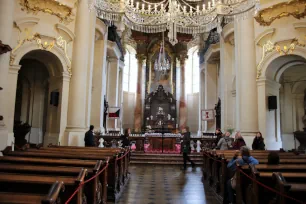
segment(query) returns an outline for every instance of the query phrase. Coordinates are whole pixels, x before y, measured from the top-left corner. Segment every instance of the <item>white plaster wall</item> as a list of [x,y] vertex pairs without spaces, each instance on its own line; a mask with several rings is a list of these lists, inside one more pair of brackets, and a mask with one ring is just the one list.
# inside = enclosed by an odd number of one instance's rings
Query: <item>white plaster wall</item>
[[123,107],[123,128],[129,128],[134,129],[134,114],[136,102],[135,97],[136,97],[135,93],[127,92],[124,91],[123,94],[123,102],[124,100]]
[[187,126],[189,126],[190,130],[190,132],[195,133],[197,133],[198,129],[199,119],[199,93],[195,93],[193,94],[187,94]]

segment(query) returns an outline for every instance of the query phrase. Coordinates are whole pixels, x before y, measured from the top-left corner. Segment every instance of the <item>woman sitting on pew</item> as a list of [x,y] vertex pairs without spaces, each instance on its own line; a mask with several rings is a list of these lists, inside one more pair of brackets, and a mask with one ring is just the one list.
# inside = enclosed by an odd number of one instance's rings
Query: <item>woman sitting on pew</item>
[[217,145],[216,149],[225,150],[232,149],[232,141],[230,137],[230,133],[228,132],[226,132],[224,137],[220,139]]
[[[227,167],[233,172],[237,171],[236,170],[236,165],[242,166],[245,165],[252,164],[256,165],[259,164],[258,160],[251,156],[250,157],[250,152],[248,147],[246,146],[242,146],[240,150],[241,157],[238,157],[239,153],[239,151],[236,151],[232,159],[228,164]],[[236,175],[234,175],[227,183],[227,191],[228,199],[230,203],[235,203],[235,197],[236,179]]]
[[242,146],[246,146],[246,144],[240,132],[238,131],[235,135],[235,140],[233,144],[233,149],[237,150],[241,150],[240,149]]
[[252,148],[254,150],[265,150],[265,146],[263,137],[262,136],[261,132],[257,132],[256,136],[253,141]]

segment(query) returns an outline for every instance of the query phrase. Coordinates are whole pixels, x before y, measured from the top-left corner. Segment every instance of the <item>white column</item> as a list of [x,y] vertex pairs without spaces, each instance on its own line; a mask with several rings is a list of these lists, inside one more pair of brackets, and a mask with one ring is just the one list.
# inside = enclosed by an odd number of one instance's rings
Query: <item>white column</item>
[[[16,89],[11,93],[9,92],[9,88],[13,82],[9,82],[9,69],[10,53],[7,53],[0,55],[0,87],[4,90],[0,90],[0,146],[0,150],[3,150],[7,145],[11,145],[11,140],[13,139],[12,135],[8,137],[8,132],[12,131],[7,129],[11,128],[13,121],[9,121],[13,118],[7,117],[11,110],[7,105],[8,97],[7,99],[8,94],[16,94]],[[0,39],[3,44],[11,45],[11,40],[13,32],[14,10],[16,1],[10,0],[0,0]],[[1,119],[3,115],[3,120]],[[15,101],[12,103],[15,104]]]
[[119,80],[118,84],[119,82],[118,99],[118,104],[121,108],[120,114],[120,118],[121,119],[117,120],[117,126],[120,130],[123,135],[123,122],[122,124],[123,116],[123,111],[124,113],[123,106],[123,76],[124,62],[120,60],[119,61]]
[[[111,107],[116,107],[118,106],[118,102],[119,84],[119,59],[115,58],[109,58],[108,61],[108,81],[107,100],[110,108]],[[117,128],[117,119],[109,119],[107,123],[108,125],[108,129],[113,129]]]
[[234,58],[233,53],[233,48],[232,44],[230,44],[229,40],[225,41],[223,37],[220,37],[220,86],[221,92],[220,90],[221,108],[221,129],[225,129],[225,130],[230,127],[234,127],[233,113],[232,92],[232,84],[233,76],[232,71]]
[[69,145],[80,146],[84,146],[84,134],[86,130],[86,90],[87,79],[88,55],[85,53],[88,52],[88,41],[90,30],[89,12],[88,5],[86,0],[80,0],[78,6],[78,7],[75,25],[75,32],[76,36],[73,47],[72,68],[72,75],[70,83],[69,97],[68,114],[68,118],[66,132],[66,136],[68,137],[68,141]]
[[68,145],[68,138],[64,136],[66,125],[67,127],[67,115],[69,95],[69,86],[71,77],[70,76],[68,73],[63,73],[62,80],[61,94],[62,94],[60,103],[61,101],[60,109],[61,107],[60,114],[60,132],[58,140],[59,143],[60,141],[60,145]]
[[91,114],[91,124],[95,126],[95,129],[100,129],[103,133],[104,131],[103,123],[104,117],[104,97],[106,94],[106,72],[107,64],[106,60],[107,54],[107,33],[105,34],[103,38],[95,42],[94,60],[93,81],[92,96],[91,107],[92,105]]
[[[250,18],[245,20],[235,21],[235,53],[237,57],[236,60],[236,82],[237,90],[236,88],[237,110],[236,108],[237,119],[236,123],[237,125],[236,129],[240,129],[241,132],[244,137],[249,136],[253,138],[258,130],[258,114],[257,101],[256,68],[254,34],[254,18]],[[251,139],[249,138],[245,138],[246,140]]]
[[96,14],[97,13],[94,12],[90,13],[90,26],[88,52],[88,63],[87,82],[87,88],[86,107],[87,107],[86,114],[86,126],[89,127],[90,125],[91,115],[91,111],[92,105],[91,107],[92,92],[93,72],[94,59],[95,39],[96,19]]
[[199,117],[198,132],[198,136],[201,136],[202,134],[202,116],[203,102],[204,104],[203,97],[203,92],[204,88],[203,84],[204,80],[203,71],[202,69],[199,69],[199,79],[200,77],[199,86]]
[[14,135],[13,131],[14,121],[15,105],[16,97],[16,91],[17,87],[18,73],[21,67],[20,65],[12,65],[11,67],[10,65],[7,83],[7,91],[8,91],[6,100],[7,114],[7,121],[6,125],[8,130],[8,140],[7,144],[10,145],[14,140]]
[[[218,101],[217,98],[217,82],[218,78],[217,73],[217,64],[211,64],[206,62],[205,73],[205,109],[214,109],[215,105]],[[216,122],[215,120],[213,121],[205,121],[206,131],[210,132],[214,132],[215,130],[215,126]]]

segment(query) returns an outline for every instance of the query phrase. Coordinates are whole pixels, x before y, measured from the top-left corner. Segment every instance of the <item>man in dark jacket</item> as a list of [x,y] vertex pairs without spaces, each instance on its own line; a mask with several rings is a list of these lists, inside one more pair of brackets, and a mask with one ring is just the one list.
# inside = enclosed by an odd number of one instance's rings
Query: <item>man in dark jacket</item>
[[95,143],[93,131],[94,130],[94,126],[92,125],[90,125],[90,129],[85,133],[85,137],[84,139],[85,143],[85,147],[94,147],[96,146]]
[[190,135],[189,128],[187,125],[185,129],[183,129],[183,141],[182,145],[183,151],[184,170],[186,170],[186,164],[188,160],[192,165],[193,168],[195,165],[195,164],[190,158],[188,155],[190,152],[190,139],[191,141]]

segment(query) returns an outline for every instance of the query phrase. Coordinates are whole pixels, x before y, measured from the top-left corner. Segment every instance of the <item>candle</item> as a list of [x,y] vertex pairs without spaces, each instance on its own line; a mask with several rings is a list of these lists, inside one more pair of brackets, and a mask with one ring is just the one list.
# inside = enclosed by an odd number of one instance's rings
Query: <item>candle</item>
[[139,7],[139,2],[137,2],[136,4],[136,8],[138,11]]
[[204,3],[203,5],[203,11],[207,10],[206,9],[206,5]]

